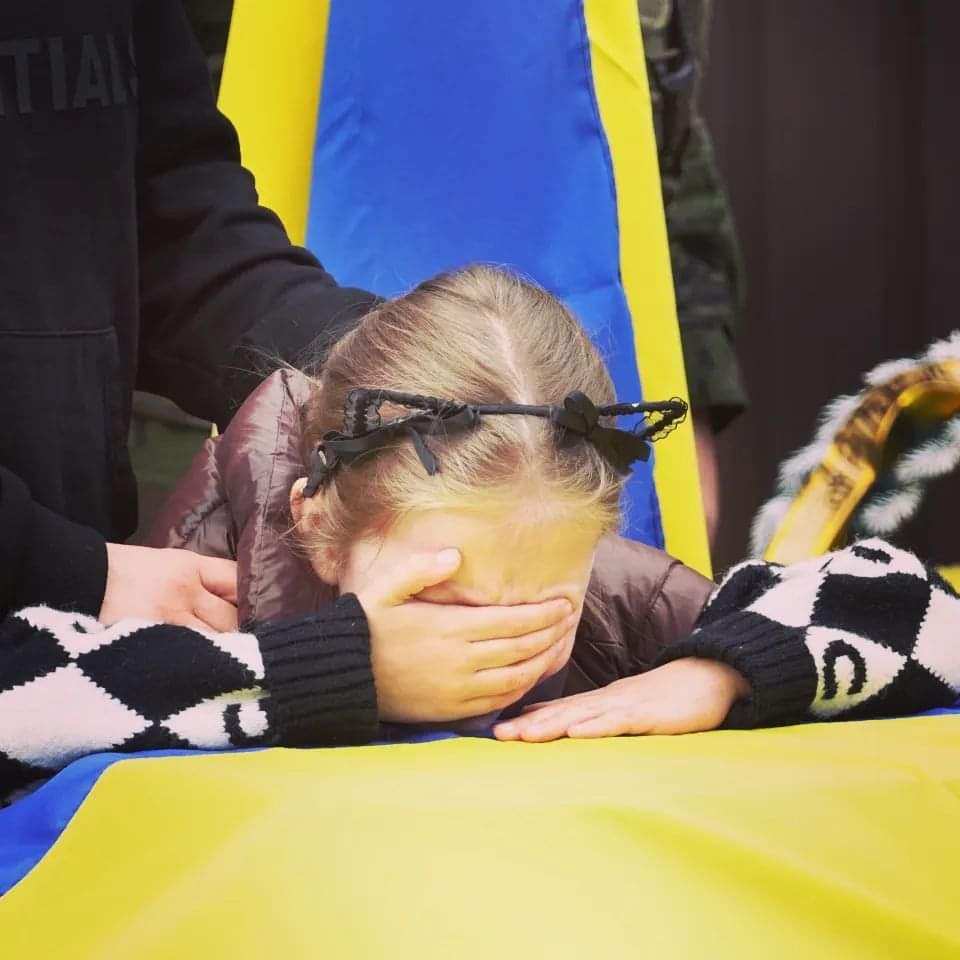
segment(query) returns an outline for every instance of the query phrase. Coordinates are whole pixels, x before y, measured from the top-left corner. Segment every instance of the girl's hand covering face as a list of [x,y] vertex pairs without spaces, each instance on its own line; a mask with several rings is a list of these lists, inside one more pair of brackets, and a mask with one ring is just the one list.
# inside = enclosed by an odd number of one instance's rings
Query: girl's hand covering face
[[371,636],[371,659],[381,720],[396,722],[443,722],[499,711],[523,696],[567,656],[580,614],[568,599],[504,606],[473,606],[417,601],[416,595],[450,577],[462,562],[458,550],[414,554],[356,592],[367,617]]
[[594,738],[630,735],[691,733],[715,729],[723,722],[734,703],[750,695],[750,687],[740,673],[724,663],[695,658],[677,660],[643,674],[619,680],[603,688],[550,702],[530,705],[520,717],[494,726],[493,733],[497,739],[542,742],[563,738]]

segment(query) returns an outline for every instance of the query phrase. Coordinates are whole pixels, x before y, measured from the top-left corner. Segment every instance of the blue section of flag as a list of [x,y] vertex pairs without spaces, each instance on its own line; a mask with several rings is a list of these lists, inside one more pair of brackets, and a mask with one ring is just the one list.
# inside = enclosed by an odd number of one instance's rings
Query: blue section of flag
[[[549,4],[496,0],[467,4],[422,0],[415,4],[385,4],[378,0],[353,0],[331,6],[306,242],[340,282],[392,296],[443,270],[476,261],[507,266],[533,278],[567,302],[587,326],[606,357],[621,400],[641,400],[631,321],[620,277],[618,220],[612,165],[594,93],[589,48],[580,0],[555,0]],[[663,534],[650,464],[639,464],[628,486],[627,533],[662,548]]]

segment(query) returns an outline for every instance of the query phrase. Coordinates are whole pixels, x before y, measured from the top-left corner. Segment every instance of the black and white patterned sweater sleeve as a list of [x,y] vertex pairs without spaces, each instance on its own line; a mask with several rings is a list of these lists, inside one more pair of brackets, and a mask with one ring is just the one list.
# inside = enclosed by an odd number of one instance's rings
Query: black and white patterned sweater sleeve
[[216,750],[257,745],[314,745],[366,742],[376,734],[377,716],[366,618],[356,597],[347,595],[317,614],[257,627],[254,633],[208,633],[182,627],[129,619],[105,628],[93,617],[41,607],[28,608],[0,622],[0,796],[48,776],[75,759],[94,752],[185,748]]
[[713,658],[735,667],[753,687],[751,699],[736,704],[725,722],[726,727],[766,726],[803,720],[858,719],[905,715],[930,708],[954,705],[960,695],[960,598],[947,582],[913,555],[879,539],[872,539],[791,567],[750,560],[730,571],[705,608],[692,635],[662,651],[656,665],[686,657]]

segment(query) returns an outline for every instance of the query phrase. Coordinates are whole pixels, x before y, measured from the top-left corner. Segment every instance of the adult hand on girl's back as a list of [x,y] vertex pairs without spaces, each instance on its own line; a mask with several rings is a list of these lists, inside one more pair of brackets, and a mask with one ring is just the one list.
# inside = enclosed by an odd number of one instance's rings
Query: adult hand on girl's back
[[237,630],[237,588],[236,563],[230,560],[208,557],[180,549],[157,549],[121,544],[107,543],[108,568],[106,588],[98,620],[107,625],[126,619],[142,619],[220,632]]
[[498,739],[541,742],[563,738],[594,738],[627,735],[690,733],[715,729],[723,722],[734,703],[750,695],[750,686],[741,674],[725,663],[697,658],[684,658],[669,663],[643,674],[615,681],[606,687],[546,703],[529,705],[520,717],[494,726],[493,732]]
[[434,554],[415,555],[357,595],[367,617],[371,636],[371,657],[381,720],[397,722],[440,722],[470,717],[500,710],[519,699],[551,669],[565,649],[563,641],[576,629],[578,617],[567,599],[508,606],[470,606],[417,601],[418,593],[449,578],[461,564],[459,551],[451,549]]

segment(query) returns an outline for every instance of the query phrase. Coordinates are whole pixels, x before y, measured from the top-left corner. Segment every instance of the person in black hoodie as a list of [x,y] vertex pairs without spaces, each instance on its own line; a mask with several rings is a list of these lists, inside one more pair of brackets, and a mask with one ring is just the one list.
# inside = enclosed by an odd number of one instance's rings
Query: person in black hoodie
[[[223,425],[259,378],[253,373],[263,355],[293,360],[305,350],[323,351],[377,300],[364,291],[339,287],[308,252],[291,245],[276,215],[259,205],[252,176],[240,165],[236,131],[216,109],[205,66],[179,0],[8,0],[0,18],[0,645],[0,685],[15,692],[7,733],[33,721],[17,699],[31,680],[16,664],[21,654],[42,667],[47,647],[19,630],[15,611],[34,607],[55,618],[87,615],[103,624],[155,622],[159,629],[142,636],[161,650],[193,629],[236,630],[236,576],[233,562],[175,550],[152,550],[122,543],[136,527],[136,494],[126,443],[134,387],[167,396],[191,413]],[[468,666],[446,672],[436,686],[463,694],[484,680],[475,660],[476,640],[492,639],[497,650],[482,663],[520,677],[549,644],[563,613],[548,603],[499,608],[410,604],[403,595],[389,600],[398,613],[385,619],[354,604],[346,615],[350,629],[316,615],[269,627],[274,644],[289,653],[313,643],[322,658],[345,656],[353,672],[302,677],[296,693],[318,715],[313,734],[323,740],[351,739],[376,716],[367,627],[376,643],[401,648],[406,671],[393,671],[391,684],[423,673],[435,640],[446,637]],[[137,678],[137,662],[122,655],[124,677]],[[424,564],[448,576],[439,553]]]
[[27,0],[5,4],[0,29],[0,452],[0,613],[39,602],[111,619],[138,614],[229,628],[232,565],[121,545],[136,527],[136,492],[126,446],[133,389],[142,388],[171,398],[190,413],[223,425],[259,378],[252,373],[262,355],[292,359],[317,338],[332,339],[375,301],[364,291],[340,288],[307,251],[291,245],[276,215],[258,205],[253,178],[240,164],[236,133],[215,107],[206,70],[179,0]]

